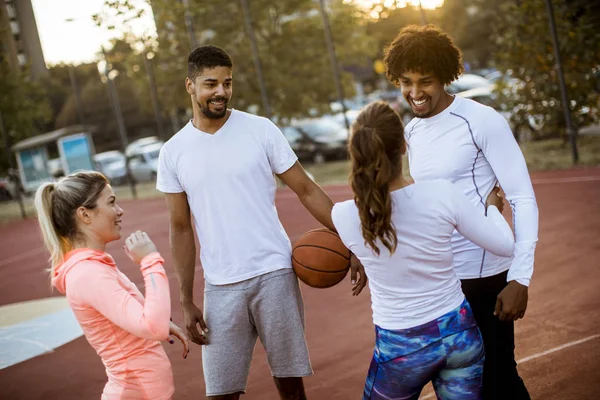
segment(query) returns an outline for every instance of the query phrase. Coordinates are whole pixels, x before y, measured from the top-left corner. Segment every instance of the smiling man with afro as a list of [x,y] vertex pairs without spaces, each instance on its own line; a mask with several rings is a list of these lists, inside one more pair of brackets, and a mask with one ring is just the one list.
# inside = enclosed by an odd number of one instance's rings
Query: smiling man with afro
[[401,88],[402,95],[415,116],[404,130],[408,153],[410,172],[415,182],[439,179],[450,181],[461,190],[483,215],[487,215],[486,198],[497,186],[501,186],[512,209],[515,240],[515,250],[512,258],[500,257],[490,253],[455,232],[448,240],[453,249],[452,263],[457,276],[461,279],[462,290],[471,306],[482,335],[485,349],[482,394],[484,400],[497,399],[526,400],[530,398],[527,390],[517,371],[514,353],[514,321],[525,316],[528,299],[528,288],[533,272],[534,254],[538,236],[538,208],[524,157],[506,120],[496,110],[466,98],[450,95],[444,88],[463,73],[462,53],[449,36],[434,25],[420,26],[411,25],[403,28],[386,50],[384,60],[387,78]]

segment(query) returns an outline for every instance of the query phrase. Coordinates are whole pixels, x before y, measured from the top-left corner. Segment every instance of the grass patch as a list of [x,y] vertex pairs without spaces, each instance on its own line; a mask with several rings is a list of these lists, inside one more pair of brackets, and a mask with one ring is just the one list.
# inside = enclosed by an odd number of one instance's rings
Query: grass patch
[[[541,141],[532,141],[522,144],[521,148],[526,159],[528,167],[530,171],[556,170],[567,169],[573,167],[571,149],[569,142],[565,142],[561,139],[549,139]],[[600,135],[590,135],[588,136],[579,136],[577,139],[577,146],[579,154],[579,166],[595,166],[600,165]]]
[[[0,225],[7,223],[13,220],[20,219],[21,215],[20,208],[17,201],[9,201],[0,203]],[[35,215],[35,210],[32,198],[23,198],[25,211],[27,216],[30,217]]]

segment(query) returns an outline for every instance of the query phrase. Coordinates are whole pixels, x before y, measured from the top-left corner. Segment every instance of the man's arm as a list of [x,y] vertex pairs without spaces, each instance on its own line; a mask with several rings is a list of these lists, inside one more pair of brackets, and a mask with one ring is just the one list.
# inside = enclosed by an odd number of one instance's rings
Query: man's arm
[[177,273],[180,286],[180,301],[183,309],[186,329],[188,335],[193,342],[199,344],[206,344],[206,339],[203,333],[198,332],[196,324],[199,323],[203,331],[207,331],[206,326],[201,312],[195,305],[193,299],[193,292],[195,272],[195,265],[196,251],[194,233],[191,221],[191,215],[186,193],[167,193],[165,197],[169,214],[170,226],[170,244],[174,262],[175,269]]
[[526,310],[528,298],[528,287],[533,273],[535,248],[538,238],[538,210],[534,192],[524,157],[505,119],[494,111],[494,119],[486,122],[487,129],[481,131],[481,149],[489,162],[502,188],[511,207],[513,215],[513,226],[515,233],[515,249],[513,261],[508,273],[508,286],[500,293],[496,306],[496,314],[502,320],[515,320],[523,317]]
[[331,213],[333,206],[333,202],[320,186],[310,178],[299,162],[296,162],[293,166],[283,173],[278,176],[290,189],[294,191],[306,209],[322,224],[332,231],[336,231],[331,217]]
[[[309,212],[322,224],[331,230],[336,231],[331,215],[333,207],[333,202],[320,186],[310,178],[299,162],[295,162],[293,166],[278,176],[286,185],[295,192],[302,203]],[[352,289],[355,296],[359,294],[367,283],[367,278],[362,265],[353,254],[351,262],[351,283],[354,285]]]

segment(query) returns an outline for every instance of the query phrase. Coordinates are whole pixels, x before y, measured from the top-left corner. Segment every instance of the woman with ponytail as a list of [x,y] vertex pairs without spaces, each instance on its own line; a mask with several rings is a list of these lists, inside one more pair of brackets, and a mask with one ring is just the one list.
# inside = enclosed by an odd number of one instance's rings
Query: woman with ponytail
[[116,203],[116,198],[106,177],[99,173],[90,171],[72,174],[55,183],[46,183],[37,190],[35,201],[39,223],[46,246],[50,254],[52,284],[66,297],[88,341],[101,358],[106,368],[108,379],[101,399],[170,399],[174,392],[171,364],[160,342],[173,334],[183,343],[185,358],[190,344],[182,330],[170,321],[170,296],[168,279],[163,266],[164,261],[145,232],[136,231],[125,240],[124,252],[139,266],[145,282],[145,298],[133,283],[117,268],[114,259],[104,251],[108,243],[120,239],[123,211]]
[[355,199],[335,204],[332,213],[333,222],[343,242],[361,261],[369,279],[376,336],[375,348],[363,394],[363,400],[396,398],[417,399],[424,385],[431,381],[439,399],[480,399],[484,356],[483,342],[470,307],[461,290],[461,284],[454,272],[451,240],[454,229],[481,247],[499,256],[509,257],[513,254],[514,240],[511,229],[502,216],[503,202],[496,189],[487,195],[487,216],[480,215],[466,197],[450,183],[442,180],[413,182],[403,176],[401,159],[406,149],[402,124],[398,115],[385,103],[379,102],[364,107],[353,125],[349,146],[352,166],[350,180]]

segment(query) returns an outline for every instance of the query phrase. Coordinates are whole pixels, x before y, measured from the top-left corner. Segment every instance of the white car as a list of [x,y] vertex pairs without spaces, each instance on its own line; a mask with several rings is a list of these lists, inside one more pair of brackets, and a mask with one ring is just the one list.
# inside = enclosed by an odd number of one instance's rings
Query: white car
[[161,148],[164,143],[162,141],[143,146],[126,158],[128,163],[130,171],[135,181],[140,182],[155,180],[157,174],[158,158]]
[[448,93],[453,94],[480,87],[490,86],[490,81],[485,78],[478,75],[472,74],[463,74],[445,88]]
[[123,184],[126,180],[126,170],[125,157],[122,152],[115,150],[96,154],[93,158],[99,171],[103,173],[111,182],[112,184],[117,185]]
[[149,145],[153,145],[157,143],[164,144],[164,142],[159,137],[155,136],[151,136],[139,139],[138,139],[128,144],[125,150],[125,156],[129,157],[140,152],[142,148]]

